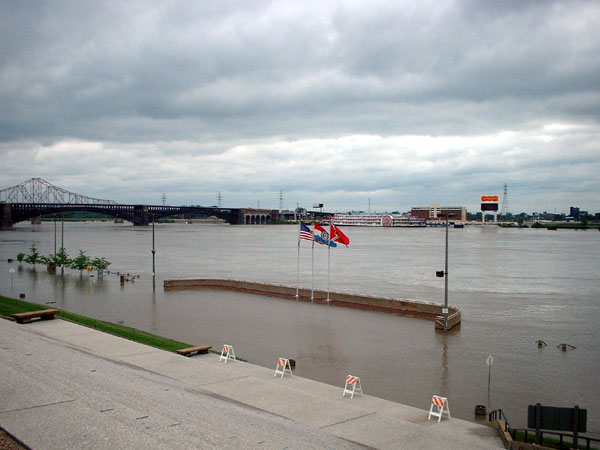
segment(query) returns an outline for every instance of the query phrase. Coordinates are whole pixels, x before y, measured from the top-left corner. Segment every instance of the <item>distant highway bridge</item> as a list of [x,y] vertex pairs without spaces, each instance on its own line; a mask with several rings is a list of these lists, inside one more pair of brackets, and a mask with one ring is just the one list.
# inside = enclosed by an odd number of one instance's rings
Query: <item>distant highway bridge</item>
[[[188,218],[192,215],[214,216],[223,219],[231,224],[268,224],[275,220],[293,218],[293,212],[285,212],[281,218],[278,210],[243,208],[198,207],[192,206],[138,205],[120,204],[114,201],[98,199],[77,194],[55,186],[40,178],[33,178],[20,184],[0,191],[0,229],[10,229],[15,223],[40,217],[49,214],[77,211],[85,211],[99,213],[111,216],[131,222],[135,225],[147,225],[156,220],[171,216],[182,215]],[[330,213],[316,212],[310,212],[312,218],[319,219],[329,217]]]

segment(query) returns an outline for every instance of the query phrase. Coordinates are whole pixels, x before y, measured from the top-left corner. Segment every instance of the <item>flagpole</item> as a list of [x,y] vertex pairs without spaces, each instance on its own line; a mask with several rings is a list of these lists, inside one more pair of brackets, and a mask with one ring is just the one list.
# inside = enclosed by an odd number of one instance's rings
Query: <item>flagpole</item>
[[331,239],[329,239],[328,242],[328,268],[327,287],[327,300],[325,301],[329,302],[330,300],[330,255],[331,243]]
[[314,300],[314,236],[313,234],[312,248],[312,252],[311,271],[311,304]]
[[298,238],[298,244],[297,263],[297,278],[296,294],[295,296],[297,301],[299,297],[299,275],[300,249],[300,235]]

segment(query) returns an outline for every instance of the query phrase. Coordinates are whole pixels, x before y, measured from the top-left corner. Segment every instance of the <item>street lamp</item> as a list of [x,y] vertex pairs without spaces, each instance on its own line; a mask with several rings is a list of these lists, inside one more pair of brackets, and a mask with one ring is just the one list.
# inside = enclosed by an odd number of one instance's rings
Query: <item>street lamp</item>
[[152,219],[152,264],[153,284],[153,290],[155,290],[155,253],[156,255],[155,246],[155,219],[153,214]]
[[436,276],[445,278],[444,301],[444,306],[442,310],[444,321],[443,325],[444,331],[448,331],[448,291],[448,230],[449,226],[448,219],[455,216],[455,214],[446,214],[441,217],[445,217],[445,267],[444,271],[437,271]]
[[494,361],[494,359],[492,355],[491,354],[487,357],[486,362],[487,367],[488,365],[488,394],[487,403],[488,409],[491,409],[490,396],[491,376],[491,368]]
[[64,263],[63,259],[64,255],[64,214],[65,213],[61,214],[61,255],[62,253],[61,262],[61,275],[64,275]]

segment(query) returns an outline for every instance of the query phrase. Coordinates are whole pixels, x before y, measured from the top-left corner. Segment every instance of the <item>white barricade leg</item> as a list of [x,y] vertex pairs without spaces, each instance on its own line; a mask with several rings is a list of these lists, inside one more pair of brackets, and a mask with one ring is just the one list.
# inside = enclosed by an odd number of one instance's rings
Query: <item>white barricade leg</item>
[[449,419],[451,418],[449,408],[448,402],[447,398],[435,395],[432,398],[431,404],[428,417],[428,421],[433,416],[438,418],[438,423],[440,422],[443,414],[445,413]]
[[291,376],[292,374],[293,376],[290,363],[288,358],[279,357],[278,360],[274,376],[281,375],[281,378],[283,378],[285,374],[287,370]]
[[[346,394],[350,394],[351,400],[356,392],[360,393],[361,397],[363,395],[359,377],[349,375],[346,377],[346,381],[343,393],[344,398]],[[348,386],[352,386],[351,390]]]
[[230,359],[235,361],[235,356],[234,351],[232,346],[227,344],[223,344],[222,350],[219,361],[220,361],[224,360],[226,364],[229,358]]
[[430,409],[429,411],[428,420],[430,420],[432,415],[434,416],[438,416],[439,418],[439,409],[437,413],[433,411],[433,410],[436,405],[433,404],[435,403],[431,403]]
[[362,396],[363,394],[360,378],[358,376],[357,378],[357,384],[355,386],[356,391]]
[[353,395],[353,389],[348,389],[348,381],[346,381],[343,392],[343,396],[344,398],[347,393],[351,395],[351,399]]
[[236,357],[234,351],[233,346],[229,345],[228,358],[234,361],[236,360]]

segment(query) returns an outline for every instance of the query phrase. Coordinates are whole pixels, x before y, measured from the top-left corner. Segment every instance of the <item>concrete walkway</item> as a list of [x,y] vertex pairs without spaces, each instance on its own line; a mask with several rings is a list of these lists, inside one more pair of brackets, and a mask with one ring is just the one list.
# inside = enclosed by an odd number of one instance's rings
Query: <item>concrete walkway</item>
[[439,423],[427,420],[428,411],[368,396],[342,399],[343,384],[337,387],[294,376],[274,377],[274,368],[265,368],[242,362],[219,362],[218,354],[199,355],[188,358],[116,337],[59,319],[22,325],[0,319],[0,425],[33,449],[96,448],[100,449],[131,448],[326,448],[459,449],[499,449],[503,447],[493,428],[453,418]]

